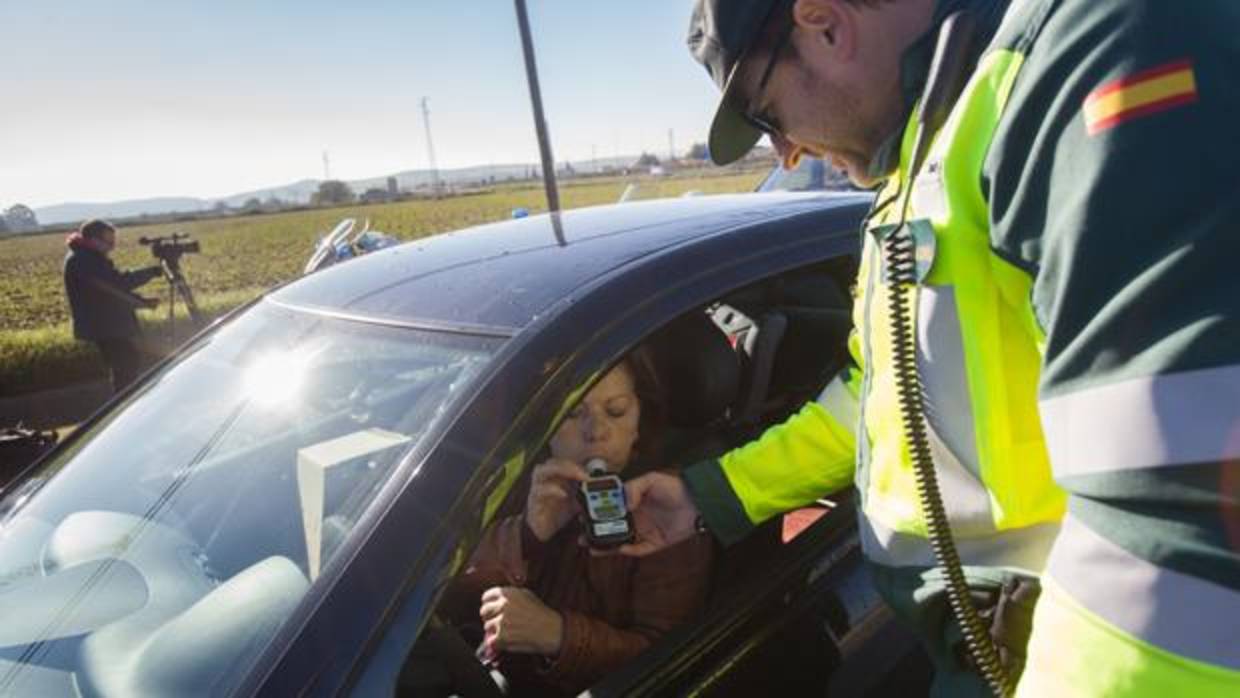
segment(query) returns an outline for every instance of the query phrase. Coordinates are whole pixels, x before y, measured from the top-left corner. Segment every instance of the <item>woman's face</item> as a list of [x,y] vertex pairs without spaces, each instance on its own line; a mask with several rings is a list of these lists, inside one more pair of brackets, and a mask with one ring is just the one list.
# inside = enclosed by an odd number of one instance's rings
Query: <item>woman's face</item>
[[552,456],[577,462],[584,466],[591,458],[604,458],[612,472],[618,472],[628,464],[637,438],[640,413],[640,403],[635,393],[631,371],[623,363],[616,366],[601,379],[571,411],[550,441]]

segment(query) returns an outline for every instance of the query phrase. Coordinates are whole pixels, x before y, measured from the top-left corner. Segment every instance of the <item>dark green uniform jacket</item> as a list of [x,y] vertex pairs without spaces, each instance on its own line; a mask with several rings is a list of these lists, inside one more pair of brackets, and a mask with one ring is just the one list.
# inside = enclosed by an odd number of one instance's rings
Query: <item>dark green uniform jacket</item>
[[[948,489],[948,511],[969,527],[989,519],[997,536],[1034,530],[1059,518],[1041,458],[1067,496],[1067,509],[1047,559],[1046,595],[1038,610],[1022,695],[1143,695],[1151,690],[1240,696],[1240,370],[1240,274],[1231,268],[1240,258],[1240,140],[1231,132],[1240,121],[1240,3],[1229,0],[1012,0],[922,170],[907,172],[914,123],[904,133],[899,167],[878,197],[893,210],[876,214],[877,222],[923,221],[939,244],[915,305],[920,358],[941,357],[944,337],[963,347],[945,364],[957,371],[955,398],[928,359],[923,366],[931,405],[961,407],[931,414],[930,431],[940,435],[940,478],[971,474],[981,484],[983,515]],[[732,538],[754,522],[856,479],[870,528],[875,519],[911,536],[917,533],[902,453],[884,397],[884,334],[881,316],[861,307],[854,353],[860,366],[829,386],[822,399],[749,446],[688,470],[685,478],[708,522]],[[850,394],[861,409],[852,415],[857,459],[847,458]],[[882,283],[863,279],[860,299],[883,297]],[[971,414],[966,424],[933,423],[959,413]],[[980,14],[1003,3],[971,3]],[[1025,409],[1038,414],[1032,435]],[[868,262],[881,266],[867,241]],[[955,464],[944,471],[941,452]],[[943,323],[945,306],[956,321]]]

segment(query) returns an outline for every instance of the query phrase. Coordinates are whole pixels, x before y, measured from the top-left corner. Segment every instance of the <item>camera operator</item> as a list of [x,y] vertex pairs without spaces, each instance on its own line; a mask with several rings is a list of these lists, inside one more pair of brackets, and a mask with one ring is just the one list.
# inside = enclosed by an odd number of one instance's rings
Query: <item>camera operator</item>
[[75,338],[95,343],[110,370],[114,392],[118,392],[136,378],[144,364],[143,352],[138,341],[140,330],[135,311],[139,307],[154,308],[159,302],[136,295],[133,290],[160,276],[163,270],[158,266],[123,272],[117,270],[109,257],[116,244],[118,230],[110,223],[96,218],[85,222],[66,239],[68,250],[64,264],[64,282],[72,316]]

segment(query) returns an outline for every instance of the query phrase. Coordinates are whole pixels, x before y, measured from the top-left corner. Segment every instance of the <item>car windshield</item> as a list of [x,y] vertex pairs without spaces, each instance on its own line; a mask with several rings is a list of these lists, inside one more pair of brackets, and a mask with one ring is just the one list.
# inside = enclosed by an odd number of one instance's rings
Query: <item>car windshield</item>
[[0,600],[0,695],[218,695],[233,688],[319,576],[401,460],[441,421],[446,409],[479,375],[502,340],[377,325],[310,314],[263,302],[197,343],[154,376],[0,503]]
[[820,159],[806,156],[801,158],[797,166],[791,170],[786,170],[777,165],[759,186],[757,191],[762,192],[785,191],[856,191],[857,189],[850,181],[845,173],[832,167]]

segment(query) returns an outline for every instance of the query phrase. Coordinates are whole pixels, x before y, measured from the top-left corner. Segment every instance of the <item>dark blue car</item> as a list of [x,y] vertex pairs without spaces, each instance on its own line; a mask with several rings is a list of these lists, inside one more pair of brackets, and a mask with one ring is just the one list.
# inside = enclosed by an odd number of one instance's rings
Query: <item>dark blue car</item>
[[[740,445],[814,396],[843,360],[860,222],[870,202],[867,194],[815,193],[702,197],[591,208],[498,223],[412,242],[341,264],[277,289],[201,334],[100,411],[8,488],[0,507],[0,696],[391,695],[418,636],[445,628],[434,611],[441,594],[511,491],[517,491],[559,420],[608,367],[641,341],[651,345],[672,397],[668,464]],[[887,691],[910,656],[906,636],[891,625],[861,568],[850,495],[772,523],[718,558],[707,611],[592,688],[592,695],[670,694],[771,695],[810,690],[850,695]],[[488,693],[468,644],[446,644],[444,666],[476,665],[455,690],[463,696]]]

